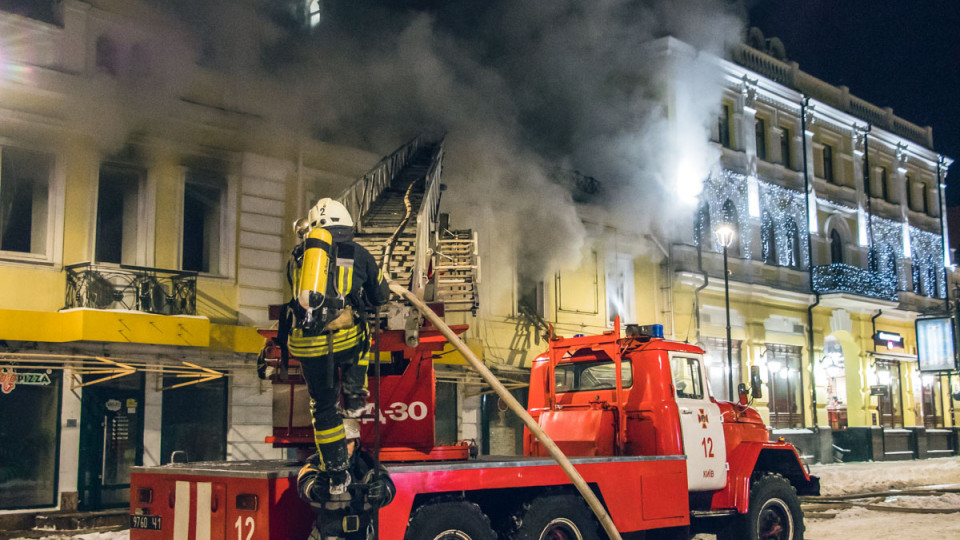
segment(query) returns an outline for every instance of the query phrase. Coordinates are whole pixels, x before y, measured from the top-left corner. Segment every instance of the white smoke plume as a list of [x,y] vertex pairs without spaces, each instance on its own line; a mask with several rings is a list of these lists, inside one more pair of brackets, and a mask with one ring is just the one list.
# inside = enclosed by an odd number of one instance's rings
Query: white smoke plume
[[[609,222],[627,231],[668,233],[690,227],[692,207],[678,203],[696,197],[700,183],[718,157],[707,141],[720,104],[720,83],[695,57],[671,65],[655,60],[644,44],[669,34],[717,57],[742,38],[745,8],[726,0],[324,0],[322,22],[308,34],[297,28],[296,13],[306,2],[255,0],[156,0],[194,28],[208,63],[234,74],[234,106],[327,141],[355,145],[384,154],[422,130],[446,131],[445,202],[456,223],[484,230],[489,240],[517,248],[503,257],[514,260],[522,272],[550,272],[569,262],[587,238],[569,190],[549,179],[556,168],[574,170],[597,179],[602,187],[598,206],[609,212]],[[264,95],[258,77],[281,83],[284,95]]]

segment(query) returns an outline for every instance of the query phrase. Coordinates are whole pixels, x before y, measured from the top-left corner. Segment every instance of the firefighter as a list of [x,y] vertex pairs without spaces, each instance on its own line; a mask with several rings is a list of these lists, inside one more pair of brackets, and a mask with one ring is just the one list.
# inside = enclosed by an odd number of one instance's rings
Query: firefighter
[[298,474],[298,492],[301,498],[310,503],[316,514],[316,520],[308,540],[369,540],[374,538],[373,513],[391,502],[395,494],[395,487],[385,468],[375,462],[371,455],[359,448],[359,423],[354,419],[344,419],[348,451],[350,456],[348,470],[353,480],[345,492],[341,494],[330,494],[327,488],[327,472],[321,470],[319,457],[315,454],[309,458]]
[[[388,285],[373,256],[364,248],[353,241],[353,220],[344,205],[326,197],[308,212],[308,223],[297,222],[294,227],[302,241],[293,251],[287,273],[293,296],[281,321],[280,335],[286,337],[286,349],[300,364],[309,393],[313,427],[320,467],[329,479],[329,492],[336,495],[344,493],[352,477],[347,473],[348,457],[343,417],[359,417],[366,404],[366,374],[370,342],[365,307],[383,305],[389,298]],[[341,393],[344,404],[340,410]]]

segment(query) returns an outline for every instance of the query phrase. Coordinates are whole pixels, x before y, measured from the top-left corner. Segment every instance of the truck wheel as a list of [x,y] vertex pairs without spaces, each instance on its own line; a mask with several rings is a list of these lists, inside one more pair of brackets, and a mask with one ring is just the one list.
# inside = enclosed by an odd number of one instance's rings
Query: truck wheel
[[475,503],[463,501],[452,501],[424,505],[416,510],[410,520],[404,540],[496,540],[496,535],[492,529],[488,518]]
[[510,540],[599,540],[597,529],[598,524],[592,512],[580,498],[572,495],[549,495],[535,498],[515,516],[516,528]]
[[718,540],[749,539],[754,540],[802,540],[804,530],[803,515],[795,488],[781,475],[774,473],[766,473],[751,483],[748,513],[737,517],[728,528],[717,535]]

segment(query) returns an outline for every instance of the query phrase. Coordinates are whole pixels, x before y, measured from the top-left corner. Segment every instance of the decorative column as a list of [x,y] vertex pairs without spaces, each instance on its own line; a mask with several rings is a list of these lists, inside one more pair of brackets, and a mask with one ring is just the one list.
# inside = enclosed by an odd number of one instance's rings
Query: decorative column
[[[895,184],[897,187],[897,194],[900,204],[900,209],[902,228],[903,254],[906,263],[912,262],[912,252],[910,240],[910,231],[908,215],[908,202],[907,191],[910,187],[906,185],[906,165],[908,158],[906,152],[907,146],[898,142],[896,152],[896,161],[897,165],[895,175]],[[908,272],[911,276],[913,272]]]
[[864,179],[863,162],[865,150],[867,128],[854,124],[852,128],[853,132],[853,172],[857,196],[858,234],[858,244],[862,247],[870,244],[869,232],[870,228],[869,219],[866,209],[868,205],[867,196],[867,191],[870,187],[865,185]]
[[[939,171],[938,186],[939,191],[938,198],[940,209],[941,223],[946,224],[947,215],[946,210],[946,195],[945,190],[947,186],[946,179],[948,169],[954,161],[939,155],[938,173]],[[950,268],[952,264],[948,231],[948,228],[944,225],[941,232],[943,251],[943,263],[945,268]]]
[[[817,201],[816,192],[812,176],[815,169],[814,164],[813,139],[814,133],[812,128],[816,120],[815,113],[815,104],[808,104],[805,108],[804,122],[805,124],[801,140],[805,150],[802,154],[805,160],[804,166],[811,176],[807,186],[808,191],[807,195],[808,201],[808,232],[812,235],[819,232],[818,220]],[[812,256],[810,266],[815,265]]]
[[756,110],[755,105],[758,80],[749,78],[744,74],[740,88],[741,92],[742,112],[740,126],[739,139],[743,141],[743,149],[746,156],[746,169],[748,197],[748,210],[750,218],[759,218],[761,214],[759,196],[759,192],[757,176],[757,161],[756,118]]

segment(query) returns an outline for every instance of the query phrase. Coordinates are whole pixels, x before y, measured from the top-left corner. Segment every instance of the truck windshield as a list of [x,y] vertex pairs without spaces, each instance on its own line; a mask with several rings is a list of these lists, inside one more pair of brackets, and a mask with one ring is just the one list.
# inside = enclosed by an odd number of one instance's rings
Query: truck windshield
[[[609,389],[616,389],[616,370],[614,361],[607,361],[582,362],[558,364],[555,369],[556,392],[570,392]],[[632,365],[629,359],[621,362],[621,374],[624,388],[632,387]]]

